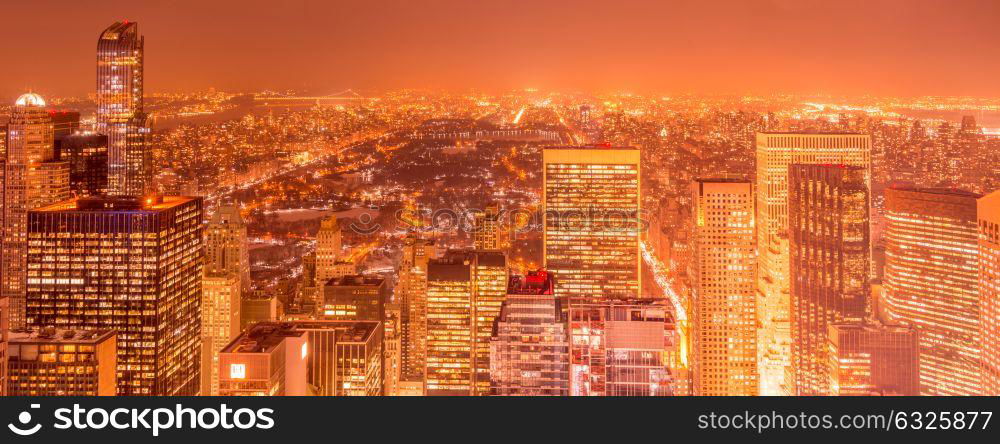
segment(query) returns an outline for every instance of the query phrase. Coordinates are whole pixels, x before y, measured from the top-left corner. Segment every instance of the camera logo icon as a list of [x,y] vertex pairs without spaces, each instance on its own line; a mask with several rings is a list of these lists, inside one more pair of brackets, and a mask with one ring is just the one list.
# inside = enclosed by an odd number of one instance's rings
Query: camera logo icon
[[[22,411],[18,416],[18,422],[22,425],[18,426],[13,423],[8,423],[8,428],[14,433],[21,436],[26,436],[33,435],[41,429],[42,425],[40,424],[36,424],[32,427],[28,427],[33,418],[29,411]],[[30,409],[36,409],[40,408],[40,404],[30,404]]]

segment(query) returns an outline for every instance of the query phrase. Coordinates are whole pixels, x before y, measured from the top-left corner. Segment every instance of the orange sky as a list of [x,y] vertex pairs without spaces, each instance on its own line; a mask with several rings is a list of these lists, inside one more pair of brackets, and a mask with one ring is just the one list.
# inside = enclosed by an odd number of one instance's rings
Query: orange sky
[[38,0],[4,2],[2,36],[5,69],[0,69],[0,95],[12,96],[29,87],[44,94],[81,94],[93,91],[95,47],[98,33],[112,21],[124,18],[138,22],[146,37],[147,91],[216,87],[227,89],[296,88],[333,92],[346,88],[373,89],[412,87],[501,89],[527,87],[567,90],[616,90],[712,93],[788,92],[848,94],[969,95],[1000,97],[1000,1],[856,0],[829,1],[789,0],[680,1],[580,0],[400,0],[396,1],[312,0],[146,0],[114,1]]

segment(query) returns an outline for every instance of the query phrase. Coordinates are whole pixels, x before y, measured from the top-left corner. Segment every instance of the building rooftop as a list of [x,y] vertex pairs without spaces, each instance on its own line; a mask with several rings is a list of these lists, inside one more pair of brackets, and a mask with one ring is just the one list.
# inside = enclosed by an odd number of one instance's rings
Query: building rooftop
[[380,286],[384,283],[384,279],[376,277],[370,277],[362,275],[348,275],[340,277],[332,278],[326,283],[326,286]]
[[112,330],[85,330],[59,329],[52,327],[37,329],[10,330],[9,338],[10,343],[54,343],[79,344],[83,343],[92,344],[100,343],[117,334]]
[[637,150],[640,148],[633,146],[616,146],[609,143],[602,143],[598,144],[577,145],[549,146],[544,147],[544,149],[554,149],[577,150]]
[[299,337],[309,331],[334,331],[336,343],[367,343],[381,327],[381,323],[377,321],[361,321],[343,320],[321,321],[304,320],[287,322],[262,322],[255,324],[238,336],[221,350],[222,353],[262,353],[269,352],[287,337]]
[[930,194],[946,196],[965,197],[978,199],[984,195],[977,193],[960,189],[950,188],[926,188],[911,186],[901,185],[899,186],[894,186],[890,188],[891,190],[915,192],[916,193]]
[[554,295],[554,282],[553,275],[543,269],[535,271],[529,271],[525,276],[517,275],[511,275],[508,281],[507,294],[514,295]]
[[111,197],[104,196],[100,197],[75,198],[40,207],[33,212],[81,212],[104,211],[160,211],[173,208],[201,198],[185,196],[158,196],[145,198]]

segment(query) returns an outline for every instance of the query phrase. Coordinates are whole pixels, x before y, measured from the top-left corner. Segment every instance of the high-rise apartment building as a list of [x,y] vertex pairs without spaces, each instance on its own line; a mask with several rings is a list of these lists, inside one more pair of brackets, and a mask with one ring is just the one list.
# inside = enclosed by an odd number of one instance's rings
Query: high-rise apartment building
[[1000,396],[1000,191],[996,191],[979,199],[977,203],[979,238],[979,314],[981,354],[981,367],[983,384],[980,394],[985,395]]
[[489,393],[489,355],[493,324],[506,293],[507,281],[506,256],[499,251],[450,251],[442,258],[429,261],[427,270],[426,323],[426,359],[425,372],[426,394],[434,396],[461,395],[484,395]]
[[886,260],[883,284],[886,316],[889,323],[910,325],[917,330],[920,343],[920,378],[922,395],[976,395],[982,393],[979,334],[979,284],[977,209],[978,194],[949,189],[891,188],[886,190],[886,228],[884,236]]
[[408,380],[423,380],[425,371],[427,335],[427,268],[429,260],[436,258],[436,248],[434,241],[410,236],[404,240],[398,273],[399,278],[395,291],[395,300],[400,306],[400,322],[402,378]]
[[148,130],[148,118],[143,109],[144,38],[139,32],[137,23],[125,21],[113,23],[100,34],[97,44],[96,132],[108,136],[108,168],[109,194],[120,196],[144,196],[150,181],[152,165],[146,142]]
[[341,254],[342,244],[341,236],[342,238],[341,228],[335,215],[330,215],[322,220],[316,239],[316,286],[322,288],[335,275],[336,263]]
[[311,350],[307,341],[308,336],[305,331],[294,328],[291,324],[261,323],[251,328],[231,341],[220,350],[217,372],[220,376],[218,396],[303,396],[311,394],[308,383],[307,372]]
[[202,282],[201,313],[201,342],[202,346],[201,393],[206,396],[212,396],[217,395],[219,390],[218,358],[220,350],[241,332],[241,322],[240,318],[241,298],[240,280],[237,275],[229,274],[210,275],[206,272]]
[[792,164],[788,169],[788,227],[790,251],[790,306],[792,347],[790,392],[800,396],[830,395],[830,391],[828,326],[835,323],[860,322],[868,315],[870,290],[869,279],[870,264],[869,195],[865,168],[856,166]]
[[8,313],[7,321],[12,329],[25,327],[25,315],[26,231],[28,211],[69,197],[69,172],[67,163],[57,161],[53,141],[54,133],[52,120],[43,98],[36,94],[29,93],[20,96],[15,102],[7,128],[7,148],[3,174],[3,204],[2,265],[0,272],[3,287],[0,293],[0,298],[7,299]]
[[627,299],[641,297],[640,248],[640,152],[637,148],[598,146],[550,147],[543,150],[544,259],[545,268],[557,276],[555,285],[557,296],[564,299],[577,296]]
[[490,351],[491,394],[501,396],[565,396],[569,394],[569,347],[563,310],[554,292],[553,276],[542,269],[522,276],[510,275],[506,299],[496,320]]
[[789,250],[788,237],[788,167],[792,164],[839,164],[862,167],[870,172],[871,141],[869,136],[860,134],[784,133],[762,132],[756,134],[756,191],[758,270],[758,365],[761,394],[774,395],[789,393],[787,374],[791,359]]
[[919,395],[919,358],[917,334],[914,328],[858,322],[830,324],[828,336],[829,362],[829,395],[838,396],[895,395],[914,396]]
[[695,225],[695,269],[694,290],[691,303],[691,360],[694,393],[703,396],[753,396],[759,393],[757,366],[756,266],[753,186],[749,180],[734,178],[708,178],[695,180],[693,198]]
[[222,205],[215,212],[205,228],[205,270],[206,276],[220,276],[228,274],[237,276],[241,290],[248,290],[251,283],[249,273],[249,256],[247,244],[247,229],[237,205]]
[[570,396],[669,396],[671,384],[669,370],[665,364],[667,305],[665,301],[653,299],[635,299],[629,300],[598,298],[574,298],[569,300],[568,327],[570,350]]
[[116,334],[110,330],[88,331],[60,330],[53,327],[47,327],[35,330],[21,330],[11,333],[9,340],[8,383],[7,394],[11,396],[114,396],[116,392]]
[[112,329],[118,334],[118,395],[194,395],[199,392],[200,376],[201,285],[203,262],[203,212],[201,198],[162,197],[143,200],[131,198],[81,198],[56,203],[29,212],[27,230],[27,324],[34,327],[55,327],[69,329]]
[[474,247],[478,250],[497,250],[506,251],[510,245],[510,241],[508,227],[504,218],[504,214],[499,205],[489,205],[484,210],[473,213],[473,229]]

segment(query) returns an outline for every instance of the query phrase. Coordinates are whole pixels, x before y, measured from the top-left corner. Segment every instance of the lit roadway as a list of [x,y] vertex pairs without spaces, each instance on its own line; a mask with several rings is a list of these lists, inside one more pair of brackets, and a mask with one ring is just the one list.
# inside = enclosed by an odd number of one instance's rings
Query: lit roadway
[[673,282],[668,276],[668,268],[653,254],[652,250],[645,241],[641,241],[640,246],[643,258],[652,270],[654,278],[659,286],[663,291],[665,296],[669,299],[674,307],[677,320],[683,322],[687,321],[687,316],[686,311],[678,296],[673,288]]

